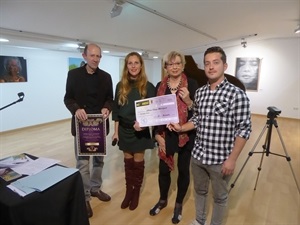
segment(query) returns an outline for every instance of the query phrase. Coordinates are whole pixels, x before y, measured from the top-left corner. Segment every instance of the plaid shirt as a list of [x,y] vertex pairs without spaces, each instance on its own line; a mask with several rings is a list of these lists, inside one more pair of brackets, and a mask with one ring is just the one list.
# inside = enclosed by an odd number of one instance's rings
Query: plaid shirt
[[196,135],[194,147],[191,156],[198,160],[202,160],[202,163],[207,165],[218,164],[222,164],[227,159],[231,152],[235,141],[235,137],[239,136],[245,139],[249,138],[251,131],[251,121],[249,100],[245,92],[228,82],[226,78],[217,87],[214,91],[210,90],[210,85],[206,85],[198,89],[195,94],[193,117],[189,121],[194,124],[196,131]]

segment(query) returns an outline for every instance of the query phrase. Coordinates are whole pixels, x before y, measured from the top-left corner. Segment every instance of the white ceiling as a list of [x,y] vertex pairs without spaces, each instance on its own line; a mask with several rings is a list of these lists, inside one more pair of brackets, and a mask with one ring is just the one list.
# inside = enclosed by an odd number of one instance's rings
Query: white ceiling
[[[293,38],[297,37],[294,32],[300,20],[300,0],[145,0],[125,1],[121,15],[111,18],[110,12],[114,5],[114,0],[0,0],[0,38],[9,38],[10,42],[0,44],[42,48],[67,51],[71,48],[64,47],[66,43],[92,42],[99,43],[103,50],[111,50],[111,55],[124,55],[131,51],[148,51],[151,58],[155,55],[161,56],[170,50],[178,50],[185,54],[193,54],[204,51],[208,46],[217,45],[224,47],[239,45],[244,37],[249,45],[253,42],[265,39],[280,38]],[[151,11],[163,14],[167,19],[133,5],[135,2],[144,6]],[[178,24],[185,24],[184,26]]]

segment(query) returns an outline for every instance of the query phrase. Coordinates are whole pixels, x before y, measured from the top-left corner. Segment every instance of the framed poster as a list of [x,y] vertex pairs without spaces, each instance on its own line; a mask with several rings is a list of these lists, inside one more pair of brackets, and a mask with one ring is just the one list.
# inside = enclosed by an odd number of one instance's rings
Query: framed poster
[[69,70],[71,70],[82,66],[85,65],[86,61],[85,63],[84,59],[80,58],[75,58],[69,57]]
[[0,83],[15,82],[27,82],[27,66],[26,61],[23,57],[13,56],[0,56]]
[[259,90],[258,89],[259,78],[260,72],[261,59],[257,57],[238,57],[237,59],[236,57],[236,62],[235,77],[239,79],[245,86],[246,90],[255,91]]
[[105,156],[106,154],[106,121],[103,117],[102,114],[87,114],[88,118],[84,121],[80,121],[75,116],[76,136],[77,154],[80,156]]

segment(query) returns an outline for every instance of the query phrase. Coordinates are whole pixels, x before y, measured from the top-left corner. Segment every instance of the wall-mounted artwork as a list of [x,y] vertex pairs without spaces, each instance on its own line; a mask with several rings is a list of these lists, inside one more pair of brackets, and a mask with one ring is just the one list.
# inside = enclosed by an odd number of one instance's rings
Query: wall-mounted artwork
[[15,82],[27,82],[27,66],[26,61],[23,57],[13,56],[0,56],[0,83]]
[[122,57],[119,61],[119,77],[121,81],[123,69],[125,63],[125,59],[123,58]]
[[237,58],[236,59],[236,64],[235,75],[245,86],[246,90],[255,91],[259,90],[258,89],[259,78],[260,72],[261,59],[257,57],[239,57]]
[[84,59],[80,58],[75,58],[69,57],[69,70],[71,70],[82,66],[86,64],[85,63]]

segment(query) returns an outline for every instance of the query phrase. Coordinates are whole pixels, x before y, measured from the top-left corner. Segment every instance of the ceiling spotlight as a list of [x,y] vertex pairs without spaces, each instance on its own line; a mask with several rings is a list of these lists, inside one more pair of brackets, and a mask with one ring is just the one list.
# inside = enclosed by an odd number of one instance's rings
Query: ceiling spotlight
[[247,46],[247,42],[243,37],[241,40],[241,44],[243,48],[246,48]]
[[123,6],[122,8],[121,4],[122,5],[127,1],[123,0],[114,0],[115,4],[112,9],[110,13],[111,17],[112,18],[120,15],[122,11]]
[[68,43],[64,45],[67,47],[72,48],[77,48],[80,46],[78,44],[72,43]]
[[143,51],[141,55],[143,58],[148,59],[149,57],[149,53],[147,51]]
[[299,34],[300,32],[300,25],[298,25],[297,30],[296,28],[294,32],[296,33],[294,34]]
[[85,46],[86,48],[86,43],[83,42],[78,44],[78,48],[77,49],[82,53],[83,53]]
[[0,42],[9,42],[9,40],[8,39],[0,38]]

